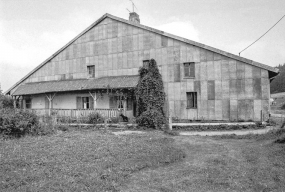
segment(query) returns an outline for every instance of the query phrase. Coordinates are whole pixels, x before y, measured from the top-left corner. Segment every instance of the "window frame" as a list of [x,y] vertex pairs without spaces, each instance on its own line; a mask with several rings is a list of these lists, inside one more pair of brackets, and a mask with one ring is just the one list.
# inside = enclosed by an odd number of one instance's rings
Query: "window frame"
[[[195,109],[199,108],[197,106],[197,92],[186,92],[186,103],[187,101],[186,106],[187,104],[186,108],[189,109]],[[190,102],[190,97],[192,97],[191,101]]]
[[[88,65],[87,68],[88,78],[91,78],[89,79],[94,78],[95,78],[95,65]],[[91,70],[92,68],[92,72]]]
[[[83,110],[94,109],[94,105],[93,98],[89,96],[80,96],[76,97],[76,107],[77,105],[76,109]],[[86,106],[83,105],[86,104]]]
[[[32,98],[26,98],[25,101],[25,109],[32,109]],[[29,101],[29,102],[28,103],[28,101]],[[28,106],[30,107],[27,107]]]
[[149,66],[150,60],[143,60],[143,67],[148,68],[149,68]]
[[[188,79],[187,78],[191,79],[195,78],[195,66],[195,62],[185,62],[187,63],[183,63],[184,74],[184,78]],[[191,69],[194,70],[194,72],[191,73]]]

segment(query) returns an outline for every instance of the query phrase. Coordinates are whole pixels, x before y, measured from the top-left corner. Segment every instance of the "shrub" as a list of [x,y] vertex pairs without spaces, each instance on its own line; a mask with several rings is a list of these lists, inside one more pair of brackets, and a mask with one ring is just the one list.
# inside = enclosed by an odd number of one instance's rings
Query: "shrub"
[[285,102],[281,107],[282,110],[285,110]]
[[39,119],[36,114],[32,113],[33,112],[19,110],[9,109],[1,109],[0,112],[0,133],[2,134],[14,136],[18,137],[22,136],[26,134],[35,134],[39,128],[41,128],[39,123]]
[[6,108],[10,108],[10,109],[14,108],[13,99],[11,97],[0,94],[0,109]]
[[166,123],[166,120],[164,112],[165,96],[162,78],[161,74],[160,74],[155,60],[151,59],[148,67],[141,67],[139,70],[140,79],[136,88],[135,93],[137,97],[137,122],[139,126],[144,126],[150,128],[154,128],[158,129],[162,125]]
[[137,122],[140,126],[144,126],[145,127],[158,129],[161,128],[164,123],[165,123],[166,119],[160,111],[153,109],[152,110],[148,110],[144,112],[138,117],[137,118]]
[[58,125],[56,128],[61,131],[65,131],[63,132],[68,131],[69,131],[69,126],[65,125]]
[[100,113],[94,112],[96,113],[92,113],[88,115],[87,120],[88,118],[87,122],[91,124],[93,124],[104,123],[104,119],[105,119]]

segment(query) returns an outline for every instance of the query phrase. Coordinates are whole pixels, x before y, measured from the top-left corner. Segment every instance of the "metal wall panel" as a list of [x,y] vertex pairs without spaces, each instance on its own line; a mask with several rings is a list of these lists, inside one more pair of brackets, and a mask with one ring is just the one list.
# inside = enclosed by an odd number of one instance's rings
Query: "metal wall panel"
[[238,119],[237,114],[238,116],[238,113],[237,100],[230,100],[230,120],[233,121],[237,121]]
[[168,75],[168,82],[174,82],[174,66],[172,65],[168,65],[168,73],[167,71]]
[[223,120],[223,113],[222,108],[223,110],[222,100],[215,100],[215,120]]
[[203,81],[205,80],[201,81],[200,80],[201,86],[201,100],[207,100],[208,98],[208,90],[207,89],[208,85],[207,81]]
[[186,101],[186,97],[187,87],[187,83],[188,82],[185,81],[181,82],[180,87],[180,96],[182,101]]
[[208,99],[209,100],[215,100],[215,81],[213,80],[209,80],[207,85]]
[[238,99],[237,92],[237,80],[235,79],[231,80],[230,81],[230,86],[229,84],[230,92],[230,99]]
[[222,79],[221,68],[221,61],[214,61],[214,70],[215,80],[221,80]]
[[262,94],[262,99],[265,100],[265,99],[269,100],[270,94],[270,84],[269,79],[265,78],[261,78],[261,86],[262,90],[261,88]]
[[229,61],[227,60],[222,60],[221,63],[221,69],[222,79],[224,80],[228,80],[229,78]]
[[234,60],[230,60],[229,63],[229,71],[230,75],[229,73],[230,79],[237,79],[237,68],[236,61]]
[[212,61],[208,61],[206,62],[207,64],[206,63],[207,69],[207,79],[210,80],[214,80],[215,79],[215,75],[214,62]]
[[207,63],[205,62],[201,62],[200,65],[200,80],[207,80]]
[[230,95],[229,84],[229,80],[222,80],[222,89],[223,99],[227,99],[226,100],[230,99]]
[[250,65],[246,64],[245,67],[245,78],[253,78],[252,73],[253,75],[252,71],[252,68],[254,68]]
[[261,85],[261,78],[255,78],[257,79],[253,79],[253,95],[254,99],[256,99],[260,100],[262,97],[262,95],[261,88],[262,90]]
[[223,99],[223,95],[222,82],[221,80],[215,80],[215,100],[222,100]]
[[175,64],[174,66],[173,64],[174,74],[174,82],[180,82],[180,64]]
[[245,98],[248,99],[253,99],[253,79],[245,79]]

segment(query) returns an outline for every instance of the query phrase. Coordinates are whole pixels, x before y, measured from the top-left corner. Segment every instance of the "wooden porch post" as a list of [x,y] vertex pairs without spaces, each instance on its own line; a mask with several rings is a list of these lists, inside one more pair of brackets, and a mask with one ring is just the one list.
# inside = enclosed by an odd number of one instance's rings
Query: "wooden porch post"
[[93,106],[95,110],[97,107],[97,96],[96,92],[94,92],[94,96],[90,91],[89,93],[93,99],[94,100],[93,104],[95,106]]
[[56,94],[55,92],[52,96],[52,94],[47,95],[46,93],[46,96],[49,101],[49,116],[51,116],[52,108],[52,102]]
[[15,110],[16,108],[16,96],[11,97],[13,98],[13,104]]

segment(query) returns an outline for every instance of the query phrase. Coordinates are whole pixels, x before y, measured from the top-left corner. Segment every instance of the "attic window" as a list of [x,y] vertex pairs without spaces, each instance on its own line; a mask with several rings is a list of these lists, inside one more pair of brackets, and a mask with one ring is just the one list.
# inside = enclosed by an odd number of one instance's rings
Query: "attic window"
[[195,78],[195,64],[194,62],[190,62],[188,63],[184,63],[184,77],[187,78]]
[[88,74],[88,78],[95,78],[95,65],[90,65],[92,66],[87,66]]

